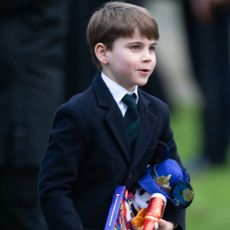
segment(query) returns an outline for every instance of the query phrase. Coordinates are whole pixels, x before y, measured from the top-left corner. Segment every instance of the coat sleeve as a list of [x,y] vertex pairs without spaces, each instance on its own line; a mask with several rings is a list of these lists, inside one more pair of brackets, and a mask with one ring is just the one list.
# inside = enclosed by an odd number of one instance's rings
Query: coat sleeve
[[176,229],[180,230],[184,230],[186,229],[185,224],[185,213],[186,215],[185,209],[179,209],[175,207],[170,203],[168,201],[164,214],[163,219],[174,223],[177,224],[177,228]]
[[50,230],[61,230],[65,229],[72,230],[79,230],[83,229],[81,221],[73,202],[71,195],[72,188],[71,186],[77,178],[78,174],[78,170],[84,155],[84,136],[82,127],[79,120],[73,112],[65,106],[62,106],[57,112],[54,118],[53,126],[51,130],[48,147],[40,166],[39,183],[39,197],[43,214]]

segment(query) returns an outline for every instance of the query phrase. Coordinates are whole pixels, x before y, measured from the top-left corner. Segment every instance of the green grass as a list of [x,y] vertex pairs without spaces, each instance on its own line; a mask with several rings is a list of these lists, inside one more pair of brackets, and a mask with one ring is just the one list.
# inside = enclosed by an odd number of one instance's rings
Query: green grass
[[198,107],[197,107],[185,105],[183,106],[178,106],[172,110],[171,119],[171,123],[174,134],[174,137],[177,143],[178,151],[183,160],[183,161],[187,162],[192,159],[201,151],[202,139],[202,133],[200,116],[200,112]]
[[[201,173],[195,173],[191,174],[192,185],[195,192],[195,197],[193,203],[187,208],[187,230],[203,230],[230,229],[230,167],[229,163],[226,167],[213,168]],[[183,162],[187,163],[196,156],[196,154],[200,152],[202,143],[202,135],[200,114],[199,107],[179,106],[174,109],[171,114],[172,126],[174,133],[174,137],[177,143],[178,149]]]
[[230,187],[229,183],[230,179],[230,168],[215,168],[206,172],[201,175],[193,175],[192,180],[193,187],[195,191],[195,198],[193,204],[188,208],[187,217],[187,224],[188,230],[197,230],[201,229],[204,230],[229,229],[230,223],[230,198],[229,200],[230,192]]

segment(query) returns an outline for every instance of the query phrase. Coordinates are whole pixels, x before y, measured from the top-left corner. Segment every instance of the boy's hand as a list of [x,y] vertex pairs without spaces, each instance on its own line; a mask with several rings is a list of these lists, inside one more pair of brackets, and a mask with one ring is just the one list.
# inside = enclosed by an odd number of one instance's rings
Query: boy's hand
[[159,230],[172,230],[176,228],[176,225],[174,223],[161,219],[159,221]]

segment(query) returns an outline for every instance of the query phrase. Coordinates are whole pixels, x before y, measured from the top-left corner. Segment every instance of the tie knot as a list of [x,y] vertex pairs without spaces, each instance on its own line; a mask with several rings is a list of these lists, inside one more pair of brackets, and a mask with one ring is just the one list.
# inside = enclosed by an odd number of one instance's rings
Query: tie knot
[[134,94],[128,95],[130,94],[126,94],[123,98],[122,100],[126,105],[128,108],[133,109],[131,108],[135,109],[137,108],[136,99],[136,95]]

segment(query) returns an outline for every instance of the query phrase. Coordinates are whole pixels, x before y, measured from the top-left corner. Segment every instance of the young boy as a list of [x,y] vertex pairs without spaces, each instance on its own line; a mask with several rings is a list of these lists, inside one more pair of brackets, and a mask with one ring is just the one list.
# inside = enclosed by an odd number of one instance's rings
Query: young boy
[[[95,62],[101,71],[95,78],[91,86],[81,94],[76,95],[58,109],[55,115],[53,125],[50,134],[49,146],[41,164],[39,187],[41,204],[44,215],[50,230],[79,230],[84,229],[103,230],[114,190],[117,185],[125,185],[129,190],[144,174],[147,166],[156,159],[155,149],[159,141],[166,143],[170,149],[170,158],[174,159],[181,164],[176,148],[169,122],[169,114],[168,107],[160,100],[142,91],[138,87],[146,84],[156,65],[155,47],[159,36],[157,23],[146,9],[135,5],[119,2],[108,2],[95,12],[90,19],[87,30],[87,39]],[[184,210],[178,210],[168,203],[164,216],[160,223],[160,229],[185,229],[184,222]],[[135,116],[129,119],[135,123],[133,133],[127,125],[126,116],[130,111],[123,98],[126,94],[136,95],[134,100],[137,105],[137,111],[133,105]]]

